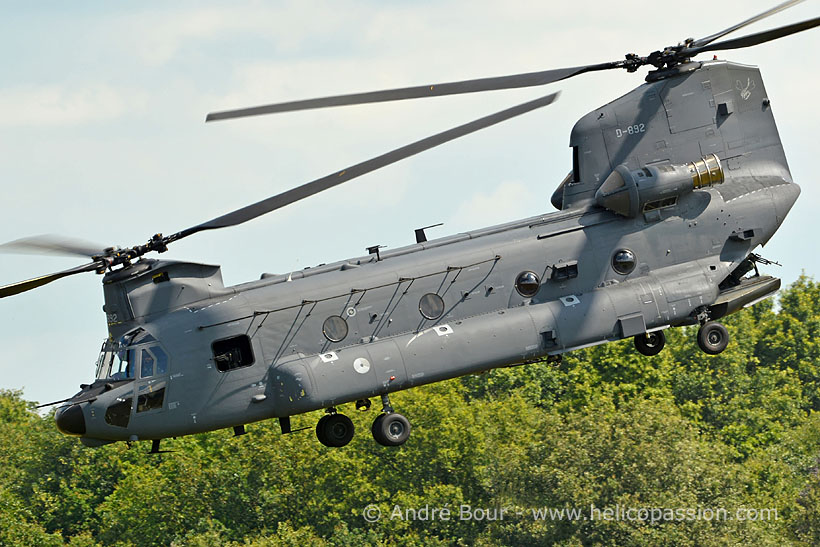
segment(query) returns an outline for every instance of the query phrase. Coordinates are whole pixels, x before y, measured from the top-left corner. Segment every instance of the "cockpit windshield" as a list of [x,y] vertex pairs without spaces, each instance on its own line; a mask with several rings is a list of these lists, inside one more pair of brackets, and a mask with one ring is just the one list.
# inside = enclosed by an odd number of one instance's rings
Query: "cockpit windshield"
[[104,379],[109,378],[111,374],[111,370],[116,353],[117,343],[107,338],[103,343],[100,352],[96,365],[96,379]]
[[103,343],[97,363],[96,379],[113,379],[115,380],[135,378],[135,350],[122,345],[122,341],[114,341],[109,339]]
[[118,340],[106,339],[103,343],[96,366],[96,379],[102,379],[123,380],[136,378],[139,373],[140,379],[168,373],[168,357],[155,338],[143,329],[139,328],[126,334]]

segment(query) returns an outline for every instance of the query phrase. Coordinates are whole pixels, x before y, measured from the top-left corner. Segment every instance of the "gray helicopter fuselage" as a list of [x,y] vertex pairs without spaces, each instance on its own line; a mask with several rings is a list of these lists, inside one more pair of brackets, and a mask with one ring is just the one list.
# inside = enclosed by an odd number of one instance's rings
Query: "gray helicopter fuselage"
[[[562,211],[280,275],[264,275],[260,280],[225,288],[218,266],[146,260],[108,274],[104,281],[109,330],[113,340],[139,329],[145,334],[133,338],[133,377],[98,380],[68,403],[82,409],[84,443],[93,445],[115,440],[157,439],[240,425],[274,417],[286,417],[494,368],[522,363],[584,347],[696,321],[695,314],[707,310],[717,313],[722,283],[759,246],[771,239],[800,193],[792,181],[758,69],[720,61],[683,67],[675,74],[649,82],[578,120],[570,139],[575,159],[574,171],[553,198]],[[651,202],[632,203],[633,217],[601,206],[600,187],[620,165],[623,172],[691,163],[712,154],[720,158],[724,183],[682,191]],[[620,273],[613,257],[628,250],[635,263]],[[533,295],[516,281],[527,271],[538,277]],[[747,301],[725,299],[732,312]],[[649,191],[637,185],[632,200]]]

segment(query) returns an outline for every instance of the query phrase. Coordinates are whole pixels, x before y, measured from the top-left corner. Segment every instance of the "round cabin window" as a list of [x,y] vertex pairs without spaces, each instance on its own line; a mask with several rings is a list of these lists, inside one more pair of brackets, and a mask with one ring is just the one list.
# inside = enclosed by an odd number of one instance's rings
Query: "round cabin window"
[[523,296],[529,298],[535,295],[538,291],[540,284],[539,276],[533,272],[529,271],[521,272],[516,279],[515,286],[516,290]]
[[428,293],[421,297],[419,304],[419,310],[422,316],[430,320],[438,319],[443,314],[445,307],[443,299],[438,294]]
[[628,274],[634,270],[636,263],[636,258],[633,252],[628,249],[621,249],[616,251],[612,259],[612,268],[618,273],[624,275]]
[[324,336],[331,342],[340,342],[348,335],[348,326],[345,320],[339,316],[330,316],[324,321],[322,331]]

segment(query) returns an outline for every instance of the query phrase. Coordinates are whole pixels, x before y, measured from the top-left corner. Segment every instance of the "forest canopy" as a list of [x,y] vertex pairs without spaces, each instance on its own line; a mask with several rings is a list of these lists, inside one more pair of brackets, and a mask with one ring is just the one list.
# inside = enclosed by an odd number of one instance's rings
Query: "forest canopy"
[[[733,341],[722,355],[708,356],[696,348],[694,327],[667,330],[666,348],[654,358],[640,355],[629,340],[569,353],[559,363],[541,362],[487,372],[394,394],[391,401],[414,425],[409,441],[403,447],[382,447],[368,433],[376,411],[350,413],[358,433],[348,447],[334,449],[321,446],[311,431],[320,413],[293,417],[294,427],[311,426],[306,430],[282,436],[275,420],[248,425],[248,434],[234,438],[229,430],[163,441],[171,453],[148,455],[149,443],[115,444],[92,450],[57,432],[51,415],[41,416],[19,391],[0,390],[0,545],[307,545],[311,546],[396,545],[820,545],[820,284],[805,275],[771,299],[725,319]],[[625,518],[624,507],[668,512],[662,519]]]

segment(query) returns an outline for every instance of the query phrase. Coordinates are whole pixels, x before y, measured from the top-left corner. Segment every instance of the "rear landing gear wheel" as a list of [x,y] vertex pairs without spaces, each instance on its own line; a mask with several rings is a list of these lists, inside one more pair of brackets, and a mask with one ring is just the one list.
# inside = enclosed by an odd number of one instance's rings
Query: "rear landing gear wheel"
[[374,438],[376,442],[384,446],[398,446],[404,444],[409,437],[411,430],[411,426],[407,418],[400,414],[396,413],[386,413],[378,416],[374,421],[371,430]]
[[639,334],[634,337],[634,343],[637,350],[642,354],[648,356],[653,356],[658,354],[663,348],[665,344],[665,334],[661,331],[653,331],[655,332]]
[[341,447],[347,445],[353,437],[354,433],[354,426],[350,418],[342,414],[329,414],[322,417],[317,424],[316,429],[316,434],[319,441],[324,445],[330,447]]
[[727,330],[722,324],[715,322],[707,322],[700,327],[697,337],[698,344],[701,350],[710,355],[716,355],[725,350],[729,342],[729,334]]
[[324,425],[330,416],[329,414],[325,414],[317,423],[316,428],[316,435],[318,440],[325,446],[329,446],[325,438],[324,433]]
[[371,432],[374,438],[378,441],[378,435],[377,431],[380,431],[381,425],[380,425],[386,414],[382,413],[375,418],[373,423],[371,427]]

